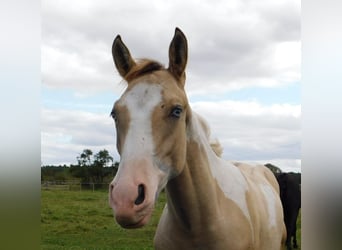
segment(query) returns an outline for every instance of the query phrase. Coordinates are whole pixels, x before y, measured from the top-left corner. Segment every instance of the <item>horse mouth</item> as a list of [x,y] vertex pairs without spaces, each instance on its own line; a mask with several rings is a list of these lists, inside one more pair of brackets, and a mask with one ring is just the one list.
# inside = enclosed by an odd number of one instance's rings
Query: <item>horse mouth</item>
[[128,229],[140,228],[147,224],[149,221],[152,215],[154,208],[152,204],[142,207],[138,210],[132,213],[124,214],[126,213],[115,213],[115,209],[113,210],[114,212],[114,216],[117,223],[122,227]]
[[151,212],[150,214],[148,214],[142,217],[138,222],[130,223],[127,221],[122,221],[118,222],[123,228],[130,229],[140,228],[147,224],[147,223],[149,220],[151,216]]

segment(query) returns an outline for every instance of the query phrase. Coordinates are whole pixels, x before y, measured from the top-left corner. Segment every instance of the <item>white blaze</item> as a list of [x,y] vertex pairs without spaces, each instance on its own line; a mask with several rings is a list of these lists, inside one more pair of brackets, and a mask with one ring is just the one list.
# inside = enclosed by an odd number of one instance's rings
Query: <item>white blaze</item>
[[119,104],[127,106],[130,116],[130,121],[128,131],[125,140],[121,158],[127,160],[135,156],[142,157],[142,156],[151,157],[154,150],[152,131],[152,113],[157,104],[161,102],[161,86],[154,84],[140,83],[125,94]]

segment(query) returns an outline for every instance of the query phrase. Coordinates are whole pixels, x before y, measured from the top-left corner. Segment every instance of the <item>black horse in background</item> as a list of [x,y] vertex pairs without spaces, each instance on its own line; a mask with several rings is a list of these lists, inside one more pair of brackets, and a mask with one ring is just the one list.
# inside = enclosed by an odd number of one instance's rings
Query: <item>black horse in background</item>
[[291,238],[293,238],[293,247],[298,248],[296,236],[296,231],[297,227],[296,226],[297,219],[299,212],[300,207],[301,209],[301,173],[296,173],[291,172],[289,173],[275,173],[276,178],[279,184],[280,190],[280,196],[283,207],[284,217],[284,221],[286,226],[287,234],[286,244],[287,250],[292,250],[291,242]]

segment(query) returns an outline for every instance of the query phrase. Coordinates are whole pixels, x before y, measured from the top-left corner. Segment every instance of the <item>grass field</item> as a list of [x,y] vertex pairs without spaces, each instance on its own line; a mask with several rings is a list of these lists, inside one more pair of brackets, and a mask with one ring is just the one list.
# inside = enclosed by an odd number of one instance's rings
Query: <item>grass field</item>
[[[77,250],[104,250],[108,249],[129,250],[142,250],[153,249],[153,239],[158,221],[165,203],[165,194],[161,193],[153,215],[148,225],[140,229],[130,230],[123,229],[115,223],[112,211],[108,204],[108,191],[66,191],[58,190],[54,191],[48,190],[41,190],[41,249],[58,250],[64,249]],[[300,219],[299,217],[297,234],[298,236],[298,243],[300,243]]]
[[165,202],[165,195],[162,193],[156,206],[153,217],[147,226],[141,229],[131,230],[127,230],[123,229],[115,223],[112,211],[108,204],[108,191],[60,191],[62,190],[52,191],[42,190],[41,195],[41,249],[49,249],[53,250],[66,249],[130,249],[153,249],[153,238],[157,224]]

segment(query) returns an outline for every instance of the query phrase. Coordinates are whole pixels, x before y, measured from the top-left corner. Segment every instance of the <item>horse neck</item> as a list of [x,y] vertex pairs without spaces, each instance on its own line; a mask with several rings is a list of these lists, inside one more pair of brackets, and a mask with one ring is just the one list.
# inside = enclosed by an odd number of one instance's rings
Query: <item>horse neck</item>
[[168,198],[168,209],[173,219],[183,226],[188,230],[194,231],[203,227],[203,224],[208,224],[213,217],[217,218],[219,212],[217,204],[218,186],[216,181],[212,174],[211,165],[216,164],[220,160],[211,149],[207,134],[200,122],[197,116],[194,113],[188,126],[187,153],[185,167],[181,174],[169,181],[166,187],[166,190]]

